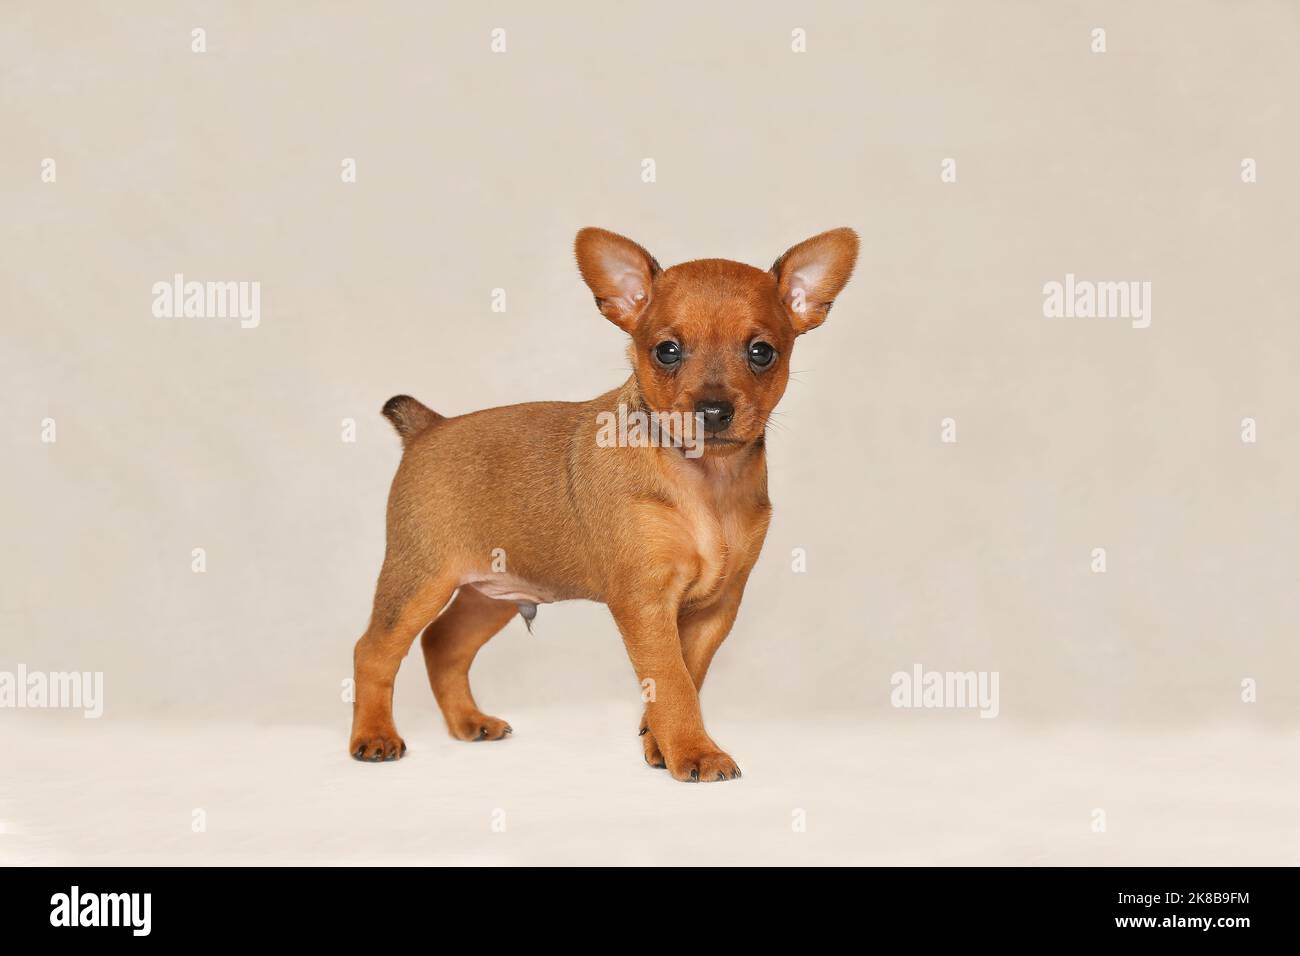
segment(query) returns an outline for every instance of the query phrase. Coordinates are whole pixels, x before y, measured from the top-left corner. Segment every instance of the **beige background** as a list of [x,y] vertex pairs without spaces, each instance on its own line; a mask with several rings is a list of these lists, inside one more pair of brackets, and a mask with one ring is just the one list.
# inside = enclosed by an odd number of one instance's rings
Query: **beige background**
[[[628,800],[664,808],[682,852],[735,835],[695,861],[1295,862],[1298,845],[1281,754],[1294,752],[1300,453],[1295,295],[1300,13],[1294,3],[1027,3],[497,4],[5,4],[0,115],[0,283],[4,546],[0,554],[0,667],[105,672],[105,718],[0,711],[0,733],[24,773],[0,788],[0,822],[15,860],[137,860],[142,837],[166,859],[385,859],[382,838],[356,853],[326,836],[404,773],[411,801],[472,760],[463,789],[444,793],[441,818],[480,819],[496,797],[473,780],[555,780],[552,827],[530,844],[458,845],[459,860],[680,860],[624,814],[578,832],[565,801],[615,796],[602,771],[618,767]],[[746,768],[745,797],[684,797],[638,765],[636,684],[607,611],[595,604],[542,607],[532,638],[514,623],[482,654],[473,675],[480,702],[521,732],[492,754],[445,741],[416,655],[398,678],[397,715],[417,760],[359,777],[343,756],[349,709],[338,699],[383,553],[383,505],[400,446],[378,407],[402,391],[447,414],[533,399],[585,399],[624,380],[624,336],[597,314],[571,260],[572,233],[586,224],[627,233],[668,263],[719,255],[765,266],[796,240],[844,224],[864,240],[858,269],[828,324],[800,341],[769,457],[775,519],[735,631],[716,661],[704,699],[709,726]],[[188,808],[218,802],[208,760],[306,813],[293,794],[351,787],[291,844],[257,813],[195,850]],[[919,662],[929,669],[1000,671],[1001,718],[891,709],[888,676]],[[262,282],[262,323],[153,318],[151,285],[179,271],[190,279]],[[1153,323],[1042,317],[1042,285],[1065,277],[1152,282]],[[1125,819],[1149,840],[1089,844],[1088,811],[1149,794]],[[789,849],[790,807],[840,807],[843,821]],[[80,792],[70,761],[109,790],[92,832],[69,825]],[[155,762],[162,726],[200,753]],[[775,828],[780,847],[744,829],[743,800]],[[989,836],[984,804],[1028,830]],[[423,843],[412,859],[447,860],[445,839]],[[1161,795],[1176,792],[1193,809],[1182,824]],[[507,29],[508,53],[489,52],[491,28]],[[1107,548],[1109,572],[1090,573],[1092,548]],[[957,419],[957,444],[939,442],[942,418]],[[191,28],[206,28],[208,53],[190,52]],[[808,53],[790,52],[792,28],[808,30]],[[1258,160],[1259,182],[1241,183],[1242,158]],[[143,788],[158,805],[121,816]],[[340,182],[342,158],[357,159],[358,183]],[[808,573],[791,573],[791,549],[807,549]],[[957,159],[958,183],[939,182],[944,157]],[[1095,26],[1107,29],[1108,53],[1089,52]],[[44,417],[57,419],[58,443],[40,443]],[[1258,680],[1258,703],[1241,703],[1242,679]],[[208,573],[191,573],[192,548],[206,548]],[[1245,416],[1258,420],[1258,443],[1239,440]],[[340,441],[341,419],[358,420],[356,444]],[[43,158],[57,160],[57,184],[40,182]],[[489,310],[494,287],[508,292],[506,314]],[[1072,765],[1079,787],[1043,775]],[[640,181],[645,157],[657,161],[657,182]],[[267,763],[240,767],[245,746]]]

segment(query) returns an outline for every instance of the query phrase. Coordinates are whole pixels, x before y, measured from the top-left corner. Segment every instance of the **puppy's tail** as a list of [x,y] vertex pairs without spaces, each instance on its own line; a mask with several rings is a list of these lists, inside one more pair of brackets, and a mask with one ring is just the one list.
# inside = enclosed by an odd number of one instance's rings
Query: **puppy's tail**
[[400,437],[404,448],[409,446],[416,437],[435,423],[445,420],[443,416],[430,409],[414,398],[404,395],[399,395],[391,398],[383,405],[382,413],[393,425]]

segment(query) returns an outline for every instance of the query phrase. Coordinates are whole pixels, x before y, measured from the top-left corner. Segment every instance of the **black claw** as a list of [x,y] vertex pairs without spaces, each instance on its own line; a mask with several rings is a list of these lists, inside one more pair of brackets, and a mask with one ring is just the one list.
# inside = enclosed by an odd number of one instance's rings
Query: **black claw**
[[666,763],[658,763],[656,764],[652,764],[652,767],[659,769],[666,769]]
[[699,771],[697,767],[690,772],[690,778],[692,782],[698,782],[699,778]]
[[383,754],[382,750],[380,750],[375,752],[373,756],[370,758],[371,762],[381,762],[383,759]]
[[513,734],[513,728],[507,724],[503,732],[503,736],[507,736]]
[[401,750],[400,752],[403,757],[407,753],[407,745],[403,742],[401,746]]
[[648,732],[648,727],[643,727],[638,731],[638,736],[643,736]]
[[723,771],[719,771],[716,778],[718,780],[724,780],[728,779]]
[[477,739],[480,740],[486,740],[488,735],[486,727],[481,727],[479,735]]

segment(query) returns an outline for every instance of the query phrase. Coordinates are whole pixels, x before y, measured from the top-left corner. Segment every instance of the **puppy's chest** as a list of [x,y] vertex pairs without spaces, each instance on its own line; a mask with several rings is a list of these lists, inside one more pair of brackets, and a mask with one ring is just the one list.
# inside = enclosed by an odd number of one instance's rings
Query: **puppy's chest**
[[728,581],[751,565],[756,557],[757,541],[755,524],[759,516],[753,508],[744,508],[732,503],[688,498],[678,503],[678,512],[682,520],[681,556],[694,566],[688,569],[691,579],[683,598],[686,603],[698,602],[706,599],[722,589]]

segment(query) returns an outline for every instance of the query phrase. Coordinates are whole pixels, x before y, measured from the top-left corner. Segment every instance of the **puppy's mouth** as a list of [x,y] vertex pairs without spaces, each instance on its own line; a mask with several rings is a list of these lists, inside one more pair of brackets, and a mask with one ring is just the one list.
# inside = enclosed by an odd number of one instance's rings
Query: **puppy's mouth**
[[738,439],[722,437],[723,436],[706,436],[703,443],[707,446],[717,446],[738,445],[746,443]]

